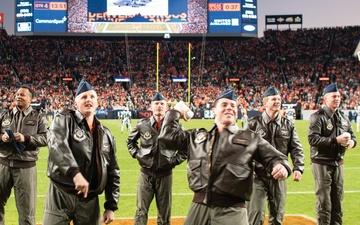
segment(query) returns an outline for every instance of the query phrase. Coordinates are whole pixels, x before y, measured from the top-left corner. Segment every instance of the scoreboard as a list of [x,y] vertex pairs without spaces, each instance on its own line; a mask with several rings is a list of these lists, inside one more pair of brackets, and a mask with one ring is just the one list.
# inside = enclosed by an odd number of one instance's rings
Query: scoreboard
[[257,19],[257,0],[83,0],[79,1],[75,0],[16,0],[16,11],[15,15],[17,35],[72,35],[76,33],[88,34],[119,35],[124,34],[140,36],[161,35],[170,34],[176,36],[198,35],[219,36],[234,36],[257,37],[258,28]]
[[256,0],[225,0],[221,1],[215,0],[210,0],[208,4],[208,17],[209,33],[218,33],[239,34],[257,35],[257,7]]
[[20,0],[16,0],[16,33],[27,32],[51,32],[58,33],[67,32],[67,0],[57,0],[53,2],[49,1]]

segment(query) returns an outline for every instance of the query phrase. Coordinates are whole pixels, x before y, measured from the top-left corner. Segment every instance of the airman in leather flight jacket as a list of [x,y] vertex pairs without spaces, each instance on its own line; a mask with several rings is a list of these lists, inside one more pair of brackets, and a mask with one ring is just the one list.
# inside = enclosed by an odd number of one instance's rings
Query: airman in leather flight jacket
[[[155,177],[159,177],[163,176],[170,175],[173,168],[181,163],[187,159],[186,152],[178,152],[177,149],[171,149],[167,148],[158,141],[158,137],[159,133],[154,127],[156,120],[152,115],[150,118],[146,118],[139,120],[137,124],[128,137],[127,144],[128,150],[132,157],[137,159],[142,169],[141,171],[151,176]],[[140,138],[140,145],[137,143]],[[162,124],[162,130],[164,125]]]
[[323,108],[311,115],[309,123],[310,124],[308,132],[308,140],[310,145],[311,155],[311,162],[321,164],[337,166],[343,164],[343,161],[346,150],[347,147],[337,143],[336,138],[338,136],[345,132],[349,132],[354,143],[353,149],[356,145],[356,138],[352,129],[351,123],[348,118],[342,110],[338,110],[337,115],[338,119],[335,121],[334,113],[329,107],[325,106]]
[[25,139],[24,143],[25,147],[24,151],[21,153],[17,152],[14,147],[13,142],[5,143],[1,141],[1,136],[5,133],[5,129],[9,129],[14,132],[16,131],[16,127],[14,119],[15,115],[18,111],[16,107],[10,110],[3,112],[0,116],[1,131],[0,140],[0,157],[11,164],[23,161],[24,162],[33,162],[37,161],[39,151],[41,146],[46,146],[47,142],[46,141],[47,121],[44,115],[40,112],[30,107],[24,111],[25,115],[23,119],[23,123],[19,132],[23,134]]
[[[109,129],[102,125],[96,117],[94,121],[95,125],[94,136],[88,126],[85,118],[78,110],[72,110],[66,109],[56,115],[51,125],[47,136],[49,152],[47,175],[56,186],[69,193],[76,195],[77,191],[74,185],[73,178],[79,171],[89,183],[89,187],[88,198],[94,197],[105,191],[105,199],[104,208],[114,211],[118,209],[118,204],[120,180],[120,170],[118,166],[116,155],[116,144],[115,139]],[[96,160],[92,157],[93,151],[96,151]],[[94,167],[100,168],[94,171]]]
[[190,189],[195,192],[193,202],[204,204],[226,207],[237,206],[242,207],[245,201],[249,201],[252,190],[253,176],[253,160],[261,162],[270,173],[275,165],[279,163],[285,166],[290,176],[291,168],[286,156],[278,151],[259,135],[249,130],[241,130],[235,124],[228,127],[219,133],[219,140],[217,140],[217,155],[214,161],[212,158],[215,137],[217,130],[216,124],[210,131],[203,129],[195,129],[184,131],[178,128],[182,125],[179,124],[180,112],[171,110],[165,117],[159,139],[166,147],[188,152],[188,181]]
[[[292,160],[293,166],[293,171],[297,170],[303,174],[304,168],[304,158],[303,149],[297,134],[294,124],[287,118],[283,118],[280,114],[275,118],[273,122],[270,121],[268,116],[264,111],[260,116],[252,117],[248,122],[248,128],[253,131],[260,134],[263,138],[273,145],[276,149],[288,157],[289,153]],[[255,165],[255,170],[256,174],[267,177],[271,176],[264,168],[261,164],[257,163]],[[273,126],[273,131],[271,132],[269,126]]]

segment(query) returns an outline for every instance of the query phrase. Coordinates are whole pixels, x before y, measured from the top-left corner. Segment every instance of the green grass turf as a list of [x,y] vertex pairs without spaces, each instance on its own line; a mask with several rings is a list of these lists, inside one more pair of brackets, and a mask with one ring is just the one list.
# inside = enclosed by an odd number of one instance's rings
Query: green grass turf
[[[121,171],[121,193],[119,203],[119,210],[115,212],[115,218],[132,218],[136,210],[136,190],[138,177],[140,168],[136,160],[131,158],[127,150],[125,141],[129,132],[120,133],[121,125],[119,120],[102,120],[103,124],[111,129],[117,140],[117,152],[118,160]],[[312,218],[315,218],[314,208],[315,204],[314,183],[310,168],[309,151],[309,146],[307,140],[308,121],[296,121],[295,124],[302,144],[304,149],[305,159],[305,170],[302,179],[299,183],[292,181],[292,176],[287,179],[288,185],[288,191],[286,209],[286,214],[303,214]],[[357,224],[360,219],[359,209],[360,197],[360,180],[358,176],[360,169],[359,163],[360,159],[359,145],[355,148],[347,152],[345,158],[345,197],[343,203],[344,213],[343,220],[343,224]],[[186,163],[183,163],[174,169],[173,184],[173,199],[172,216],[186,216],[192,197],[192,193],[188,187],[186,176]],[[38,195],[36,221],[41,223],[45,196],[49,180],[46,175],[47,157],[47,148],[42,148],[39,157],[37,164],[38,176]],[[9,199],[6,207],[5,224],[10,225],[17,225],[17,213],[13,194]],[[189,122],[183,122],[185,129],[203,127],[208,129],[212,127],[213,120],[192,120]],[[156,217],[156,206],[153,201],[149,214],[150,217]],[[132,126],[136,124],[137,120],[132,120]],[[100,196],[101,202],[103,202],[103,196]],[[239,125],[241,128],[241,122],[239,121]],[[356,133],[359,138],[359,133]]]

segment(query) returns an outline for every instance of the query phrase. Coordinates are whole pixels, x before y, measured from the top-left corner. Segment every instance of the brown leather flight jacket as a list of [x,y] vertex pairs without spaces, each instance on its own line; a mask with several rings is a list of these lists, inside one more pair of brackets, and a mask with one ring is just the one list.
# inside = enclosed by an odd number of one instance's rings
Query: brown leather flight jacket
[[76,195],[77,191],[74,185],[73,178],[79,171],[89,183],[89,189],[88,198],[95,197],[105,191],[105,209],[117,210],[118,206],[120,179],[120,170],[117,162],[116,153],[116,144],[115,139],[110,130],[101,124],[99,120],[95,117],[94,123],[96,124],[93,132],[90,131],[85,118],[79,111],[66,109],[56,115],[49,129],[47,136],[49,153],[47,175],[55,185],[68,193]]
[[[293,171],[298,171],[303,173],[304,169],[304,156],[303,149],[294,125],[289,119],[281,117],[281,115],[279,115],[271,122],[265,111],[260,116],[256,116],[251,118],[248,122],[248,128],[253,131],[260,134],[263,138],[273,145],[277,150],[287,156],[290,155],[292,161],[293,167]],[[265,170],[261,164],[257,163],[255,165],[255,170],[256,174],[262,176],[267,177],[272,176]]]
[[25,138],[25,143],[24,141],[25,149],[21,154],[17,152],[14,147],[13,142],[5,143],[1,141],[1,136],[5,133],[5,129],[9,129],[15,132],[16,130],[15,119],[15,115],[18,110],[15,108],[3,112],[0,116],[1,131],[0,134],[0,158],[15,162],[22,161],[34,162],[38,160],[38,155],[41,147],[46,146],[47,142],[46,141],[47,121],[44,115],[40,112],[30,107],[24,111],[25,115],[22,124],[21,129],[19,132],[23,134]]
[[270,173],[275,165],[279,163],[285,166],[290,176],[291,168],[286,156],[279,152],[259,135],[249,130],[240,130],[237,125],[232,125],[224,129],[223,132],[217,132],[217,128],[216,124],[210,131],[203,129],[194,129],[185,131],[181,130],[179,122],[180,115],[179,111],[171,110],[165,117],[162,131],[160,132],[159,139],[166,147],[188,152],[188,180],[190,189],[194,191],[194,202],[203,204],[226,207],[237,206],[243,207],[244,203],[249,200],[252,191],[253,177],[253,161],[255,160],[263,164]]
[[354,148],[356,145],[356,138],[352,129],[351,123],[348,118],[343,111],[339,110],[338,111],[335,116],[333,111],[325,105],[323,108],[312,114],[309,120],[308,140],[310,145],[311,155],[311,162],[320,164],[337,166],[343,164],[343,161],[347,146],[341,146],[341,144],[337,143],[336,137],[344,132],[350,132],[351,138],[355,143]]
[[[158,132],[155,128],[154,129],[156,121],[152,115],[152,117],[139,120],[135,127],[130,134],[127,139],[127,145],[130,155],[138,160],[139,165],[143,168],[142,171],[152,176],[156,176],[160,177],[164,175],[169,175],[174,167],[180,164],[187,159],[186,152],[178,152],[177,149],[171,149],[167,148],[158,141],[159,130]],[[161,127],[163,127],[163,123]]]

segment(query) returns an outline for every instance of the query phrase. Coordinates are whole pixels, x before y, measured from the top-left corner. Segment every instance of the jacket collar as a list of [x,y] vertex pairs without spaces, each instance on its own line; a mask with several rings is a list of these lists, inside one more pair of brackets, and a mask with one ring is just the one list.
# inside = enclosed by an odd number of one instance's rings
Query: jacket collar
[[270,120],[270,119],[267,113],[264,111],[262,114],[262,118],[265,123],[268,124],[273,121],[275,123],[278,125],[282,124],[281,123],[281,116],[279,112],[278,114],[274,120]]
[[[238,124],[233,124],[223,129],[226,129],[231,133],[233,134],[240,130],[240,128],[236,125]],[[217,126],[215,123],[213,127],[210,131],[211,134],[216,128],[217,130]]]
[[238,124],[233,124],[224,129],[228,129],[232,134],[233,132],[233,134],[240,130],[238,126],[236,125]]
[[153,128],[154,126],[154,124],[157,123],[153,115],[152,117],[151,115],[150,119],[150,123]]
[[[33,109],[32,106],[30,106],[25,110],[23,112],[26,117]],[[16,115],[16,113],[20,111],[17,107],[13,107],[13,109],[12,110],[14,115]]]
[[77,123],[81,123],[81,120],[82,122],[85,118],[85,116],[77,110],[75,110],[75,118]]
[[[85,116],[77,110],[75,110],[75,119],[78,124],[80,124],[84,119],[86,123],[86,121]],[[94,121],[95,127],[102,126],[102,125],[96,116],[94,114]]]
[[[150,123],[153,128],[154,126],[157,122],[155,118],[153,117],[155,116],[151,116],[150,119]],[[160,121],[163,122],[165,117]]]
[[335,113],[337,113],[335,112],[339,110],[334,111],[329,108],[329,107],[325,105],[324,104],[323,109],[325,113],[328,118],[332,118]]

